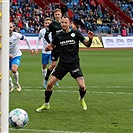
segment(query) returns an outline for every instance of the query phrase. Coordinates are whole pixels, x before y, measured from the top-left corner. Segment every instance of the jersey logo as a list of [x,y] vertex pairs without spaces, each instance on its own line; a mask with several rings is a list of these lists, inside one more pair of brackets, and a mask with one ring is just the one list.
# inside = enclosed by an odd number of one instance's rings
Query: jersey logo
[[73,33],[72,32],[71,37],[75,37],[75,33]]
[[22,34],[22,38],[21,36],[20,40],[24,40],[24,36]]

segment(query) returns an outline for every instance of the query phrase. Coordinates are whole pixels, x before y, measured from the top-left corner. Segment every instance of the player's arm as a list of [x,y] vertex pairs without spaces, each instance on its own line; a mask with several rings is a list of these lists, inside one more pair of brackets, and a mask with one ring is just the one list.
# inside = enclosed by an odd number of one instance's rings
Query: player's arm
[[33,56],[34,52],[30,45],[29,41],[25,36],[24,40],[25,40],[27,45],[29,49],[30,54]]
[[38,49],[42,36],[42,34],[40,30],[39,34],[36,45],[35,49],[35,53],[37,56],[39,52]]
[[94,33],[92,31],[88,31],[88,37],[89,39],[86,38],[83,42],[83,43],[86,47],[90,47],[91,46],[93,37],[94,37]]
[[30,43],[26,36],[22,35],[23,36],[19,39],[21,40],[25,40],[26,43],[29,49],[30,54],[33,55],[34,52],[30,45]]
[[56,34],[58,35],[55,35],[52,41],[52,43],[48,44],[45,49],[45,51],[52,51],[52,49],[56,47],[58,43],[57,44],[58,36],[60,35]]
[[52,50],[55,46],[52,44],[48,44],[45,49],[45,51],[52,51]]
[[50,32],[48,28],[46,28],[45,36],[44,37],[46,41],[50,44],[51,43],[49,39],[49,36]]
[[38,49],[40,42],[41,38],[38,37],[35,49],[35,53],[37,56],[39,52]]

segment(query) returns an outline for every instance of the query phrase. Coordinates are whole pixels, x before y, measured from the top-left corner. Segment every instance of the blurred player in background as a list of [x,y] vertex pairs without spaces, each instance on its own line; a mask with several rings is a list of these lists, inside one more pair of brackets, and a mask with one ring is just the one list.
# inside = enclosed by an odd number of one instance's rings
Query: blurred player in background
[[[49,26],[49,33],[47,34],[45,34],[45,38],[47,38],[48,35],[51,31],[52,35],[52,40],[56,34],[62,31],[60,30],[62,29],[60,23],[61,25],[61,20],[62,14],[61,10],[57,8],[57,9],[54,10],[54,19],[50,25]],[[47,87],[47,83],[50,75],[53,70],[55,67],[57,63],[58,58],[60,54],[60,53],[59,49],[55,48],[52,50],[51,56],[52,54],[52,61],[47,71],[47,73],[43,83],[43,87],[46,88]],[[58,82],[56,82],[55,85],[58,86]]]
[[[18,68],[20,65],[20,64],[22,53],[19,48],[18,44],[19,40],[25,40],[27,45],[28,45],[29,51],[33,56],[33,51],[27,38],[26,37],[26,36],[19,34],[21,33],[13,32],[14,28],[14,24],[11,22],[10,21],[9,34],[9,70],[10,68],[9,76],[10,76],[11,71],[12,73],[12,75],[14,79],[17,90],[17,91],[21,91],[21,87],[19,81],[19,75]],[[11,93],[14,89],[14,85],[11,77],[9,77],[9,86],[9,90]]]
[[86,93],[86,88],[84,79],[81,68],[80,67],[80,61],[78,53],[79,51],[79,41],[81,41],[86,47],[90,47],[92,42],[93,36],[94,38],[94,33],[90,31],[89,30],[88,35],[89,39],[83,37],[81,33],[80,32],[76,30],[70,29],[70,21],[69,17],[63,17],[62,20],[61,25],[63,30],[58,34],[55,36],[52,42],[52,44],[49,44],[46,48],[46,52],[48,49],[48,51],[53,49],[55,47],[59,48],[60,50],[59,62],[56,67],[50,78],[49,83],[48,81],[47,87],[45,91],[45,99],[44,103],[41,107],[36,109],[37,112],[41,112],[46,109],[47,111],[50,107],[50,103],[49,105],[50,98],[52,94],[53,85],[59,80],[63,80],[61,79],[69,72],[74,79],[76,80],[79,87],[80,98],[80,102],[82,106],[83,110],[87,110],[87,106],[85,102],[84,97]]
[[45,34],[47,33],[47,29],[49,25],[52,21],[51,18],[47,17],[46,19],[45,17],[44,24],[44,28],[40,30],[39,34],[38,39],[35,50],[35,54],[38,55],[39,50],[38,52],[38,47],[40,43],[41,39],[42,39],[43,46],[42,47],[42,69],[43,80],[44,82],[45,78],[47,71],[47,65],[52,62],[51,53],[51,51],[45,51],[46,46],[52,41],[52,37],[50,33],[47,37],[49,37],[45,39]]

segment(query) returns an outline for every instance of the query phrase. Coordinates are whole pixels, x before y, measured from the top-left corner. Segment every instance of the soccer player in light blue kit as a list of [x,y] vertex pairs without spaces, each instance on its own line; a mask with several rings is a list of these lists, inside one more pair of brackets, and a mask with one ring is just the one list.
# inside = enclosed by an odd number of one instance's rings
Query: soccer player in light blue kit
[[45,35],[47,31],[47,29],[49,25],[52,21],[51,18],[47,17],[46,19],[45,17],[44,24],[44,28],[40,30],[36,46],[35,50],[35,54],[38,55],[38,51],[39,53],[38,48],[38,47],[40,43],[40,42],[42,38],[42,69],[43,81],[44,81],[47,71],[47,65],[52,62],[51,51],[47,51],[46,53],[45,49],[46,47],[52,40],[52,36],[50,33],[47,39],[46,40]]
[[[20,65],[20,64],[22,53],[19,48],[18,44],[19,40],[25,40],[27,45],[28,45],[29,51],[33,56],[33,51],[27,38],[26,37],[26,36],[19,34],[21,33],[13,32],[14,28],[14,26],[12,22],[10,22],[10,23],[9,27],[10,25],[9,36],[10,36],[9,39],[9,65],[10,73],[12,72],[12,77],[13,75],[14,80],[17,90],[18,91],[20,92],[21,91],[21,87],[19,81],[19,75],[18,68]],[[9,79],[9,90],[11,93],[14,89],[14,85],[11,76]],[[8,75],[10,76],[10,74]]]

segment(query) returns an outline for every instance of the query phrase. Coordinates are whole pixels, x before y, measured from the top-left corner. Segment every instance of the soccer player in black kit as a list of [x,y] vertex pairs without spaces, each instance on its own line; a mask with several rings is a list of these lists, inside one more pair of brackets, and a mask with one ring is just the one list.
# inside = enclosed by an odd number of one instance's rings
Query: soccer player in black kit
[[[45,34],[45,36],[46,40],[50,32],[52,33],[52,38],[53,40],[54,36],[60,32],[62,28],[61,25],[61,20],[62,14],[61,10],[57,8],[57,9],[54,10],[54,19],[50,25],[49,26],[48,31],[47,29],[47,34]],[[51,56],[52,54],[52,61],[49,67],[48,68],[45,78],[44,82],[43,83],[43,87],[46,88],[48,80],[49,77],[51,73],[55,67],[57,63],[58,58],[60,53],[58,48],[54,48],[52,51]],[[56,82],[55,85],[58,86],[58,82]]]
[[63,77],[69,72],[74,79],[76,80],[79,87],[80,100],[83,110],[87,110],[87,106],[85,102],[84,97],[86,93],[86,88],[84,78],[80,67],[79,54],[78,56],[79,48],[79,41],[81,41],[86,47],[90,47],[92,42],[93,36],[94,38],[94,33],[90,31],[89,30],[88,35],[89,39],[85,38],[81,35],[81,33],[76,30],[74,30],[70,29],[70,20],[69,18],[64,16],[62,19],[61,25],[63,30],[58,34],[55,36],[51,44],[48,45],[45,50],[47,51],[52,50],[52,48],[56,47],[60,48],[60,53],[59,62],[56,67],[54,72],[52,74],[49,81],[48,82],[47,87],[45,91],[45,99],[44,103],[40,108],[36,109],[37,112],[41,112],[44,110],[48,110],[50,107],[49,101],[52,94],[52,90],[53,86],[58,80],[62,80]]

